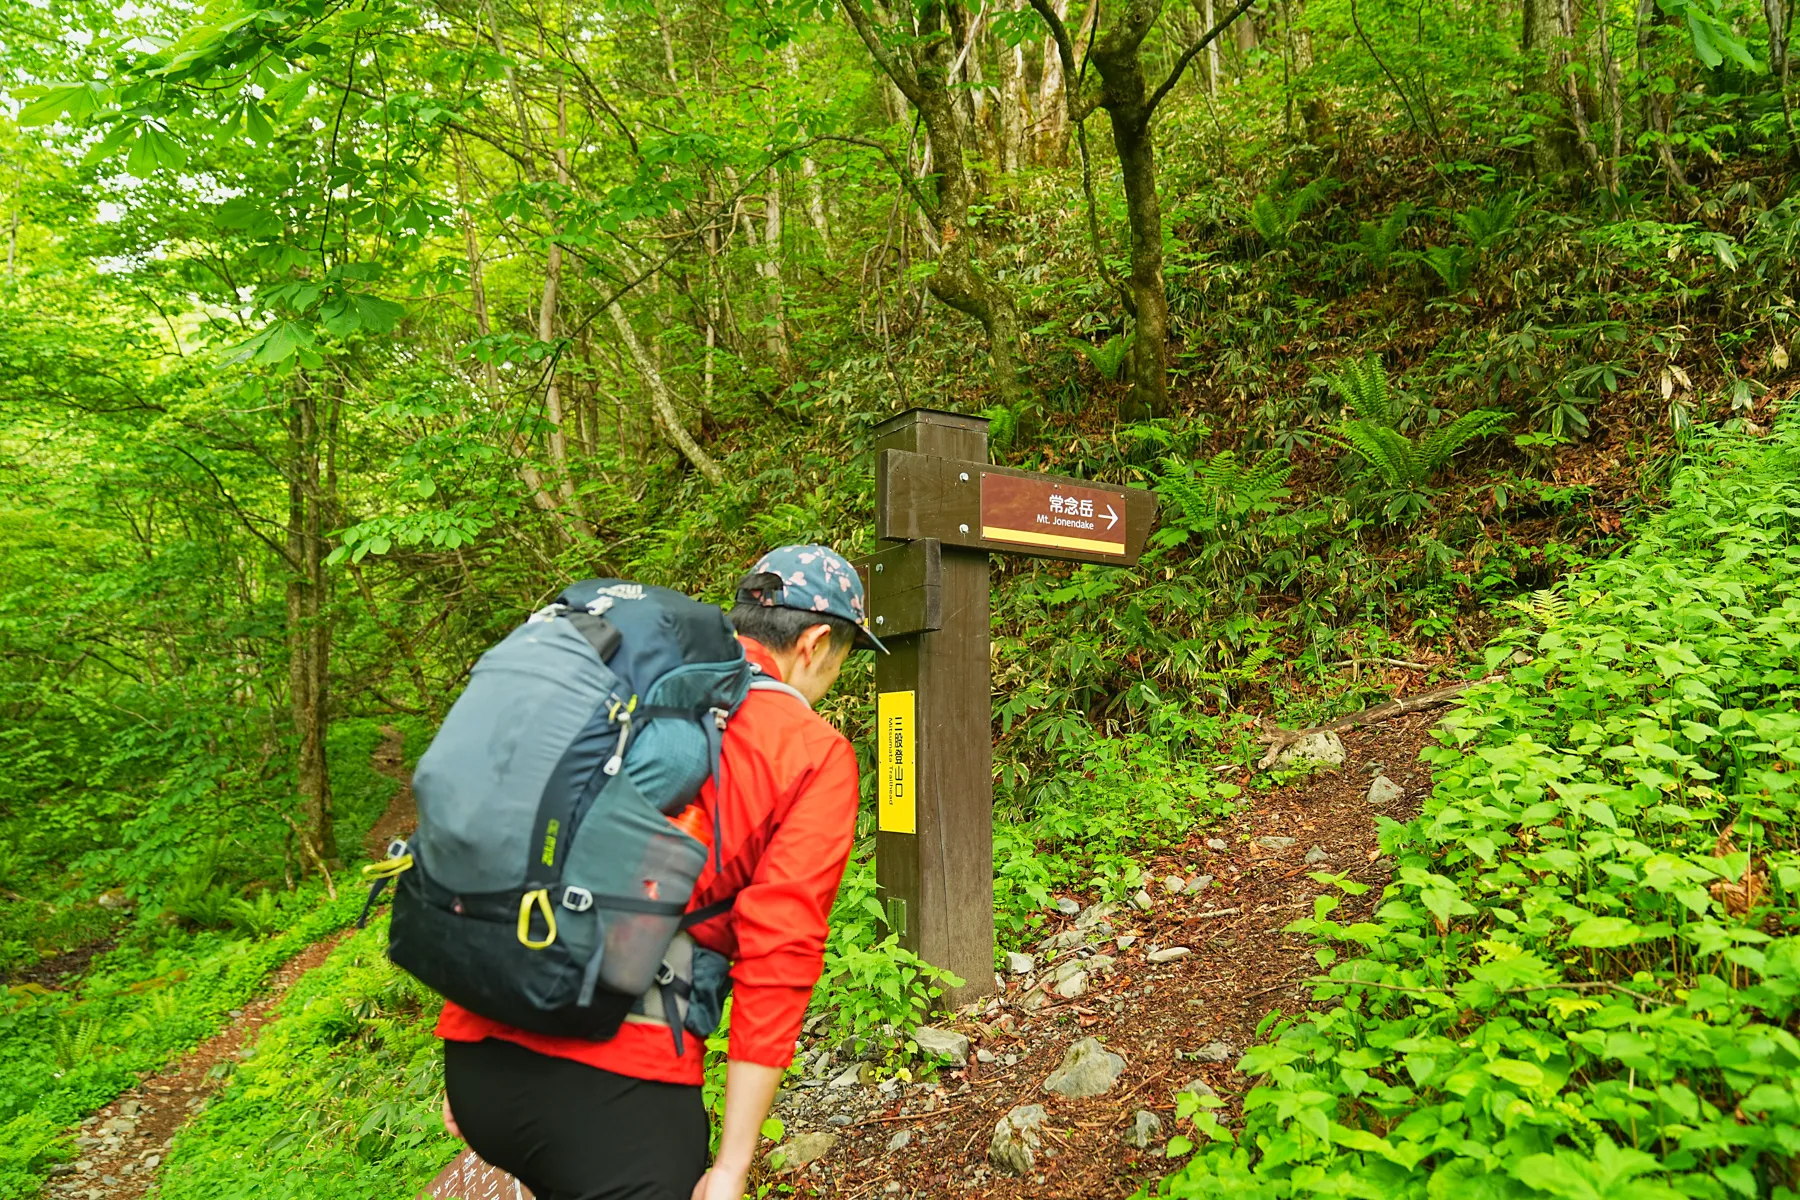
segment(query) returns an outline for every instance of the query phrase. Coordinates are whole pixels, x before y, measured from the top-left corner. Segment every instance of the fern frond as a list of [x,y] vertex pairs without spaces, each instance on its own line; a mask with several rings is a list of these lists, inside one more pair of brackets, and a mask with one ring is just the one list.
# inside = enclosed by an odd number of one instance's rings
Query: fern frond
[[1551,627],[1567,619],[1571,607],[1564,597],[1552,590],[1541,589],[1533,592],[1529,597],[1520,597],[1505,601],[1508,606],[1518,610],[1545,627]]
[[1417,445],[1418,458],[1427,478],[1443,467],[1458,451],[1475,440],[1489,436],[1504,427],[1510,419],[1510,414],[1498,410],[1480,409],[1463,414],[1447,424],[1422,434]]
[[1346,408],[1363,420],[1392,427],[1397,426],[1404,415],[1403,401],[1392,392],[1385,368],[1377,356],[1371,353],[1360,360],[1346,359],[1336,372],[1329,372],[1322,376]]
[[1422,472],[1413,443],[1397,431],[1384,424],[1364,419],[1340,422],[1334,429],[1345,443],[1378,473],[1387,485],[1394,488],[1413,488],[1423,483],[1427,473]]

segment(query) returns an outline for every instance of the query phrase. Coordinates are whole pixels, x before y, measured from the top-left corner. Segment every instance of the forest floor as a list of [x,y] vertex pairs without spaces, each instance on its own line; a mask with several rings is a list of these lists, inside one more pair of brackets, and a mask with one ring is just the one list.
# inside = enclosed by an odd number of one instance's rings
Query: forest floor
[[[1050,969],[1008,979],[1008,990],[973,1015],[946,1024],[971,1038],[973,1058],[967,1068],[942,1072],[934,1082],[866,1086],[832,1071],[784,1094],[778,1110],[792,1145],[822,1156],[780,1175],[798,1193],[852,1200],[869,1195],[912,1200],[952,1195],[997,1200],[1123,1197],[1172,1167],[1161,1147],[1176,1131],[1176,1093],[1198,1079],[1225,1100],[1220,1122],[1238,1128],[1246,1080],[1233,1069],[1269,1012],[1293,1015],[1308,1006],[1303,982],[1319,972],[1305,939],[1282,932],[1325,889],[1307,877],[1317,871],[1344,874],[1371,886],[1365,895],[1347,898],[1334,919],[1355,922],[1373,913],[1392,868],[1377,849],[1375,814],[1403,820],[1415,814],[1432,781],[1418,754],[1442,713],[1417,713],[1342,734],[1346,761],[1253,797],[1236,815],[1156,857],[1150,912],[1121,904],[1105,919],[1111,930],[1072,932],[1083,919],[1059,914],[1043,931],[1112,957],[1110,969],[1089,958],[1088,987],[1078,998],[1041,1000]],[[1106,1094],[1074,1100],[1047,1092],[1043,1085],[1072,1043],[1091,1037],[1125,1059],[1124,1071]],[[1033,1169],[1019,1178],[997,1173],[987,1159],[996,1124],[1016,1106],[1041,1105],[1048,1111]],[[1124,1141],[1141,1109],[1157,1116],[1161,1131],[1140,1149]],[[1213,875],[1214,885],[1199,894],[1169,894],[1163,879]],[[1370,804],[1370,784],[1383,773],[1405,791],[1384,807]],[[1147,960],[1152,949],[1180,947],[1190,953],[1157,966]]]

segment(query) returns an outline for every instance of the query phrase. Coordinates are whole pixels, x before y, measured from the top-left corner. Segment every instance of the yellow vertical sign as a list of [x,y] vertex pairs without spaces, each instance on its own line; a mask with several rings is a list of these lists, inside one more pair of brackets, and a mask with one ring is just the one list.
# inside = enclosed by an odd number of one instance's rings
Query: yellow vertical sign
[[915,717],[915,693],[911,691],[878,693],[877,709],[878,757],[878,830],[886,832],[916,834],[915,761],[914,721]]

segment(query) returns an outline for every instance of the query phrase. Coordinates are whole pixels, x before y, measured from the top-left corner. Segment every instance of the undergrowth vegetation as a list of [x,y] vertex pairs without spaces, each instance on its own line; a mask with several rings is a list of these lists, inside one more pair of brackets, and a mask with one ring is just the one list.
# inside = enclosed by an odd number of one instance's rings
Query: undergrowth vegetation
[[1707,435],[1672,485],[1669,511],[1646,523],[1630,551],[1521,602],[1526,620],[1487,651],[1489,666],[1525,657],[1503,680],[1472,690],[1427,751],[1438,781],[1420,817],[1403,825],[1386,821],[1381,844],[1399,865],[1373,922],[1339,924],[1335,891],[1363,886],[1322,872],[1313,914],[1290,927],[1317,941],[1316,1013],[1270,1020],[1270,1038],[1239,1065],[1254,1080],[1239,1133],[1190,1101],[1197,1130],[1218,1141],[1160,1186],[1160,1196],[1569,1198],[1792,1197],[1799,1193],[1800,940],[1792,930],[1800,851],[1795,835],[1800,728],[1800,420],[1788,415],[1768,438]]

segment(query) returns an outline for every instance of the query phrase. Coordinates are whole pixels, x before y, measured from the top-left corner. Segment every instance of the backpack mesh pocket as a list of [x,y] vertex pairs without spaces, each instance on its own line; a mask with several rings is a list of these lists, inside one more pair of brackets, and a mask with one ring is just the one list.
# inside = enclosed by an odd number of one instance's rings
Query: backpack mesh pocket
[[576,831],[563,872],[565,898],[571,889],[590,894],[598,924],[597,941],[583,977],[583,1001],[596,986],[635,996],[649,989],[656,980],[706,859],[705,846],[672,824],[642,793],[627,773],[621,772],[602,789]]

